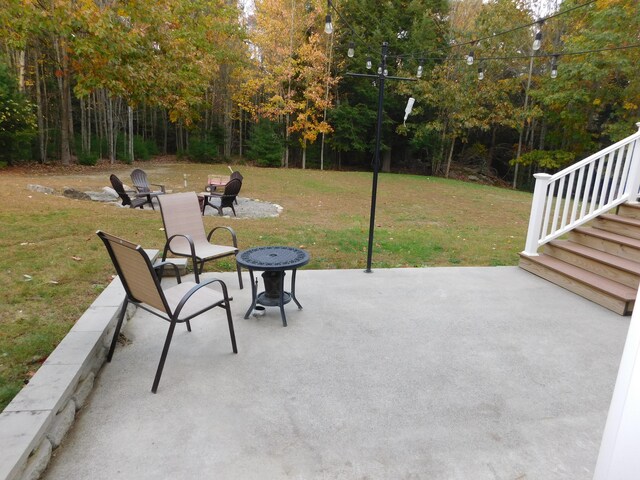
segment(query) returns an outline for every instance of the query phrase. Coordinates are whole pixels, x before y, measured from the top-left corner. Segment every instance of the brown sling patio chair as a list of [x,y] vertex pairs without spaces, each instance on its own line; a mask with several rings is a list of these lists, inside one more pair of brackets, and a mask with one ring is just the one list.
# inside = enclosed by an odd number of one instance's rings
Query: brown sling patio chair
[[[164,248],[162,260],[165,260],[169,251],[173,254],[179,256],[189,257],[192,261],[196,282],[199,283],[199,275],[202,271],[206,261],[213,260],[228,256],[237,255],[238,251],[236,234],[232,228],[224,226],[215,227],[206,236],[198,198],[195,192],[187,192],[165,195],[158,197],[166,237],[167,241]],[[233,246],[218,245],[211,243],[212,235],[219,230],[226,230],[230,233]],[[243,285],[240,266],[236,262],[240,289]]]
[[[185,323],[188,331],[191,332],[190,320],[215,307],[222,307],[226,312],[233,352],[238,353],[230,307],[230,300],[225,283],[217,279],[211,279],[199,284],[192,282],[182,282],[177,267],[169,262],[153,266],[145,251],[139,246],[99,230],[97,234],[105,245],[126,293],[106,361],[111,362],[128,304],[131,303],[165,320],[170,324],[152,387],[152,392],[156,393],[175,328],[178,323]],[[162,288],[156,270],[160,266],[167,268],[172,267],[179,284],[166,288]],[[209,286],[217,283],[218,290]]]
[[239,179],[235,178],[229,181],[225,186],[223,194],[218,194],[214,192],[209,192],[204,198],[204,202],[202,208],[202,212],[203,216],[207,205],[217,210],[219,215],[223,216],[223,208],[231,208],[235,217],[236,215],[234,204],[243,182]]
[[[153,209],[155,209],[152,203],[150,198],[144,197],[137,197],[136,192],[132,191],[127,191],[124,186],[121,180],[115,175],[111,173],[110,180],[112,186],[122,201],[122,206],[130,206],[130,208],[142,208],[146,203],[150,203]],[[133,194],[134,198],[130,198],[129,194]]]

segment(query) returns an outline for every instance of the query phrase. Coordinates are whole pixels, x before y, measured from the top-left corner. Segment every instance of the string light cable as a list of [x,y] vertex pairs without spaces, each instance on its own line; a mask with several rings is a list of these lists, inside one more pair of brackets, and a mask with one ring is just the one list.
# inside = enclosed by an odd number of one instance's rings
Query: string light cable
[[[640,43],[635,44],[625,45],[620,46],[578,51],[570,52],[538,53],[534,55],[506,56],[490,56],[478,58],[477,60],[506,60],[527,59],[539,57],[541,58],[546,57],[554,57],[557,59],[560,57],[586,55],[586,54],[620,50],[640,48]],[[458,58],[462,59],[466,59],[466,55]]]
[[[468,65],[472,65],[476,62],[484,62],[490,60],[508,60],[529,59],[533,57],[552,58],[552,75],[554,79],[557,75],[558,58],[562,57],[583,55],[601,52],[640,48],[640,43],[627,45],[571,52],[540,53],[539,49],[542,38],[541,27],[549,20],[576,10],[587,7],[597,2],[599,0],[591,0],[547,16],[543,18],[496,33],[464,42],[453,41],[447,48],[457,48],[470,45],[471,49],[468,54],[457,56],[458,59],[465,61]],[[536,33],[532,49],[534,53],[529,55],[493,56],[480,57],[476,56],[473,48],[481,42],[498,37],[523,29],[538,25],[539,29]],[[335,12],[351,33],[352,38],[348,46],[348,55],[351,59],[355,53],[355,43],[353,38],[357,38],[365,47],[367,42],[350,24],[331,0],[327,0],[327,12],[325,30],[331,22],[331,11]],[[418,59],[419,64],[416,76],[421,79],[426,61],[440,61],[446,58],[444,54],[438,55],[428,55],[424,52],[413,52],[411,53],[394,55],[387,53],[387,60],[395,59],[398,63],[407,58]],[[366,65],[367,71],[372,68],[371,55],[367,55]],[[481,73],[478,69],[478,77],[484,77],[484,67]],[[368,51],[372,50],[371,46],[367,46]]]
[[[590,0],[582,4],[577,5],[555,13],[540,19],[499,32],[482,37],[477,38],[464,42],[459,42],[454,39],[448,47],[449,48],[457,48],[469,45],[473,47],[483,41],[506,35],[510,33],[537,25],[541,26],[549,20],[554,18],[571,12],[575,10],[589,6],[597,2],[599,0]],[[426,52],[414,52],[412,53],[398,55],[395,57],[405,58],[416,57],[428,59]],[[465,58],[469,57],[474,55],[466,55]],[[442,57],[431,57],[439,59]],[[536,37],[538,37],[538,33],[542,32],[537,32]],[[541,36],[537,40],[541,40]]]

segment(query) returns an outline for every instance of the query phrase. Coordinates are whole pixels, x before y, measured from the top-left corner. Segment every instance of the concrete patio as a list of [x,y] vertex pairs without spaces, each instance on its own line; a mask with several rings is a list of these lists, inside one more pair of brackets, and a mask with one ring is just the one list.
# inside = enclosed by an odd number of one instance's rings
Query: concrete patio
[[44,479],[156,479],[160,478],[273,479],[592,479],[630,317],[622,317],[515,267],[463,268],[377,269],[371,274],[353,270],[298,271],[297,295],[305,310],[298,311],[293,303],[286,305],[288,328],[282,327],[278,308],[268,308],[265,317],[242,319],[250,303],[250,287],[239,291],[235,273],[218,274],[230,288],[239,353],[233,355],[223,311],[218,309],[192,322],[193,333],[177,328],[157,395],[149,392],[168,324],[139,310],[123,331],[131,342],[117,347],[113,361],[103,367],[87,403],[79,412],[76,423],[54,455]]

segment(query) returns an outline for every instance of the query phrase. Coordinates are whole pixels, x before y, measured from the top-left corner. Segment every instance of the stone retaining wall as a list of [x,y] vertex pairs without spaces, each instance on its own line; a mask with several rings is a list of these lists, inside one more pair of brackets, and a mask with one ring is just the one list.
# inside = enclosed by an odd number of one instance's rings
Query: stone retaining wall
[[[120,281],[117,277],[91,305],[31,379],[0,415],[0,480],[37,480],[45,470],[53,452],[59,445],[73,423],[77,412],[82,408],[92,389],[95,377],[104,363],[125,293]],[[131,306],[127,316],[127,321],[136,309]]]

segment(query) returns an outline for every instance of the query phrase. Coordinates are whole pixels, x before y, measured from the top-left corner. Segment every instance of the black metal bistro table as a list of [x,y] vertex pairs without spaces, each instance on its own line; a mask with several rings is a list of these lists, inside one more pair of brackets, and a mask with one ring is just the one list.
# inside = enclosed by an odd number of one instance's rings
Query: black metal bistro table
[[[307,264],[310,258],[307,252],[299,248],[279,246],[267,246],[248,249],[237,254],[236,260],[239,265],[249,270],[252,288],[252,303],[243,318],[247,319],[257,304],[264,306],[279,306],[284,327],[287,326],[284,305],[293,300],[300,310],[302,307],[295,295],[296,270]],[[257,280],[254,280],[254,271],[263,271],[262,276],[264,280],[265,290],[257,294]],[[284,279],[286,270],[292,271],[290,292],[284,292]]]

